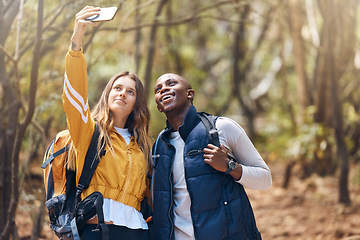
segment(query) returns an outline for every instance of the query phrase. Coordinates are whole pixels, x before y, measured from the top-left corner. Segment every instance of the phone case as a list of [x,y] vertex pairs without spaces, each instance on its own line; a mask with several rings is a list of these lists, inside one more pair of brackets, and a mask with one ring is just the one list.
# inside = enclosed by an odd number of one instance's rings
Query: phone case
[[117,11],[117,7],[106,7],[104,8],[100,8],[100,13],[97,15],[92,16],[85,19],[85,20],[95,22],[100,22],[109,21],[113,20]]

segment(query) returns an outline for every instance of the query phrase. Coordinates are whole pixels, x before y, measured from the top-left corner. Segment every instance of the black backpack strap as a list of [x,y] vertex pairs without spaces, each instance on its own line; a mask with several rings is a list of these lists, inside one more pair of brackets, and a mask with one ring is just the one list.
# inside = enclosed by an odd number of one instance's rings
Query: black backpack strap
[[97,198],[94,203],[96,209],[98,221],[98,225],[96,229],[92,230],[94,231],[98,231],[101,229],[102,236],[102,240],[108,240],[109,238],[109,232],[107,224],[104,221],[103,208],[102,210],[103,204],[103,198],[101,197],[102,198]]
[[[49,145],[45,153],[45,156],[48,156],[50,151],[50,155],[44,162],[41,166],[44,170],[45,169],[47,165],[52,162],[52,161],[55,157],[54,158],[55,153],[57,157],[59,155],[61,154],[57,154],[60,150],[54,153],[53,154],[54,145],[56,140],[56,136]],[[53,176],[52,165],[50,164],[50,166],[47,184],[46,195],[46,200],[48,200],[53,196],[54,190],[54,183]]]
[[219,135],[215,125],[216,117],[213,116],[213,115],[203,112],[198,112],[199,117],[200,115],[201,120],[205,126],[206,130],[207,130],[208,136],[210,143],[218,147],[220,147]]
[[53,196],[54,192],[54,183],[52,169],[52,165],[50,165],[50,168],[47,182],[46,197],[46,201],[50,199]]
[[[56,152],[51,154],[44,162],[41,166],[42,169],[45,169],[47,165],[53,161],[53,159],[54,159],[60,155],[64,153],[69,150],[70,144],[67,145],[61,149]],[[52,143],[51,143],[52,145],[52,149],[53,147],[55,138]]]
[[97,122],[95,122],[95,127],[94,132],[92,136],[91,142],[86,155],[83,168],[78,184],[76,193],[76,197],[77,201],[80,201],[80,196],[83,190],[88,188],[89,184],[98,164],[102,156],[105,155],[104,143],[104,139],[101,139],[101,145],[100,154],[98,154],[97,148],[100,134],[100,130],[99,126]]

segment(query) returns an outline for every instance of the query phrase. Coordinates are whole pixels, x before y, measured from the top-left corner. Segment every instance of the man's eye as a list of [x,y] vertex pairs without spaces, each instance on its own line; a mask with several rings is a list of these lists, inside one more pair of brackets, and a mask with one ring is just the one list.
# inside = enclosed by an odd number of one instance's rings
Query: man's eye
[[156,88],[155,91],[155,93],[157,93],[162,89],[160,88]]

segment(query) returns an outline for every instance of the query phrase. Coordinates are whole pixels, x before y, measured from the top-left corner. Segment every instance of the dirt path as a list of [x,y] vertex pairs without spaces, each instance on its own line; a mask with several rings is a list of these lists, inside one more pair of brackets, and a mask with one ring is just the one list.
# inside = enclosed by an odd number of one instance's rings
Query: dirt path
[[255,212],[258,226],[264,240],[271,239],[284,240],[282,239],[301,240],[327,240],[342,239],[349,236],[360,235],[360,188],[351,186],[351,191],[352,207],[346,207],[337,203],[338,196],[337,183],[337,178],[322,178],[314,176],[304,181],[292,177],[290,188],[286,190],[280,187],[282,182],[283,170],[280,166],[271,166],[273,177],[273,186],[266,192],[261,191],[247,190]]

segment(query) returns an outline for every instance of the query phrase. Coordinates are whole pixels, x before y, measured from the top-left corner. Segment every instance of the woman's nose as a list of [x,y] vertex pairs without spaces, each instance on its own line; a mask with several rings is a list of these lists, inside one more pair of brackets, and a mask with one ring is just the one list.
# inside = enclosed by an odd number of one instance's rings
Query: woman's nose
[[121,96],[126,97],[126,90],[124,89],[122,89],[119,94]]

